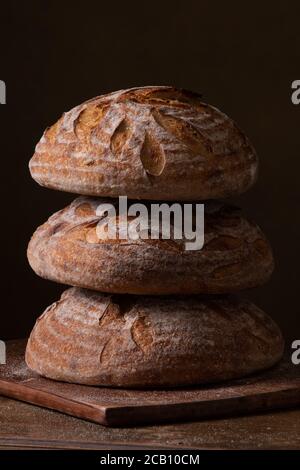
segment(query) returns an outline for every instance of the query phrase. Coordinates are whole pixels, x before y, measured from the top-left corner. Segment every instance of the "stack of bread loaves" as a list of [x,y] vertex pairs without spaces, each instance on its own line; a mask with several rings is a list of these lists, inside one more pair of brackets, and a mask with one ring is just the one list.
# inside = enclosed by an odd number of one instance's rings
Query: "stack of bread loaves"
[[[31,174],[38,183],[49,188],[80,194],[69,206],[53,215],[34,234],[29,244],[28,253],[29,262],[36,273],[44,278],[73,286],[38,319],[29,339],[26,352],[26,362],[31,369],[48,378],[77,383],[109,386],[132,387],[183,386],[236,378],[271,366],[282,357],[283,341],[280,330],[270,317],[249,301],[235,296],[235,292],[260,285],[267,281],[273,269],[273,256],[269,243],[259,228],[241,215],[239,210],[223,203],[211,200],[237,195],[248,189],[255,182],[257,170],[257,156],[249,140],[228,117],[215,108],[202,102],[197,94],[170,87],[152,86],[119,91],[90,100],[66,113],[51,127],[46,130],[30,162]],[[116,197],[122,195],[132,199],[176,201],[205,201],[205,245],[198,251],[185,250],[183,241],[175,239],[129,239],[99,237],[97,226],[101,217],[96,209],[103,200],[117,205]]]

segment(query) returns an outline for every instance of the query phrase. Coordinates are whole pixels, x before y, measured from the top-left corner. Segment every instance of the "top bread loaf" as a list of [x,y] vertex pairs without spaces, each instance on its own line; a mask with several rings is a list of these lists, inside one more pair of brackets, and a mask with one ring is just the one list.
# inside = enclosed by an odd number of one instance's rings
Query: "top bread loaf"
[[199,94],[166,86],[151,86],[118,91],[89,100],[66,113],[51,127],[47,129],[37,146],[35,153],[30,162],[31,175],[42,186],[83,195],[113,197],[126,195],[130,198],[146,199],[185,200],[200,200],[222,198],[239,194],[247,190],[255,182],[257,171],[257,157],[254,149],[246,136],[231,119],[217,109],[201,101]]

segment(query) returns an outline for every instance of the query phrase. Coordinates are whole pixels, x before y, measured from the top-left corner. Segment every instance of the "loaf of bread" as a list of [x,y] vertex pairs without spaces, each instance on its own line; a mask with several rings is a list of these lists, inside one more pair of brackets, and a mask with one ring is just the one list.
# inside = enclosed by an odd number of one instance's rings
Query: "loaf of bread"
[[31,175],[37,182],[46,187],[83,195],[116,197],[120,195],[126,195],[130,198],[146,199],[185,200],[198,200],[222,198],[239,194],[247,190],[255,182],[257,170],[257,156],[249,140],[233,121],[217,109],[202,102],[198,94],[166,86],[153,86],[123,90],[98,97],[84,103],[67,112],[51,127],[46,130],[30,162]]
[[279,329],[272,319],[249,301],[233,297],[202,298],[198,296],[173,298],[167,297],[114,296],[71,287],[64,293],[59,301],[50,306],[38,320],[29,338],[26,353],[26,361],[29,368],[46,377],[63,381],[93,385],[128,387],[185,386],[237,378],[271,366],[281,358],[283,351],[283,340]]
[[78,197],[69,206],[53,215],[48,221],[36,230],[29,244],[28,251],[29,263],[36,273],[44,278],[70,285],[91,289],[102,292],[158,295],[169,294],[228,293],[260,285],[268,279],[273,269],[273,255],[269,244],[262,232],[257,226],[241,216],[238,209],[216,202],[205,203],[205,246],[199,251],[187,251],[183,240],[147,239],[103,239],[98,236],[97,225],[101,218],[96,212],[99,204],[105,202],[103,199]]

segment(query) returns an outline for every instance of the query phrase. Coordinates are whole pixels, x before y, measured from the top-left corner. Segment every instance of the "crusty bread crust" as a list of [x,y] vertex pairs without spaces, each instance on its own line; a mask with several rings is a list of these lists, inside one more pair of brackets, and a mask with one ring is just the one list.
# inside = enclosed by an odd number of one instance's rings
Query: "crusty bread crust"
[[102,199],[78,197],[69,206],[50,217],[48,221],[36,230],[29,244],[28,251],[29,263],[36,273],[42,277],[58,282],[103,292],[159,295],[170,294],[229,293],[257,286],[267,281],[273,270],[273,256],[269,243],[259,228],[240,215],[239,210],[221,203],[213,202],[205,204],[205,245],[201,251],[185,251],[183,242],[179,240],[127,240],[102,240],[97,237],[96,226],[100,219],[96,214],[96,210]]
[[76,107],[62,116],[56,124],[46,130],[30,162],[31,175],[42,186],[83,195],[116,197],[123,194],[136,199],[198,200],[224,198],[245,192],[256,180],[258,160],[255,151],[248,139],[232,120],[215,108],[202,102],[198,94],[166,86],[154,86],[123,90],[95,98]]
[[237,378],[271,366],[281,358],[283,351],[283,340],[279,329],[272,319],[249,301],[233,297],[202,298],[198,297],[143,297],[106,295],[71,287],[64,293],[59,301],[50,306],[38,320],[29,338],[26,353],[26,361],[29,368],[44,376],[57,380],[85,384],[122,387],[184,386]]

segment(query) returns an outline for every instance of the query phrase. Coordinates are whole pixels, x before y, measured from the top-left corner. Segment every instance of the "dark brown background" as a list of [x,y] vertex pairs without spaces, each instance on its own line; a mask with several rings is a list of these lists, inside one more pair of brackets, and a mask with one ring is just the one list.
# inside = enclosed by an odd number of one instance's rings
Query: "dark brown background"
[[299,1],[284,2],[280,7],[275,2],[217,2],[195,0],[182,2],[102,2],[10,1],[6,8],[1,3],[0,26],[0,78],[7,83],[7,105],[0,107],[1,169],[1,226],[2,276],[0,339],[23,336],[29,332],[36,318],[50,302],[56,299],[63,287],[38,278],[28,267],[25,248],[34,229],[55,211],[63,207],[74,196],[40,188],[30,177],[27,166],[35,145],[46,126],[53,123],[62,112],[90,97],[121,88],[152,84],[172,84],[204,93],[204,99],[220,108],[236,120],[251,138],[260,156],[260,176],[257,185],[238,201],[249,215],[259,223],[271,240],[277,261],[276,270],[269,284],[248,294],[276,319],[290,338],[300,338],[299,285],[299,252],[298,247],[300,231],[299,206],[300,107],[291,104],[291,81],[300,78]]

